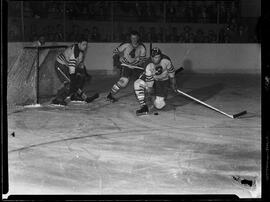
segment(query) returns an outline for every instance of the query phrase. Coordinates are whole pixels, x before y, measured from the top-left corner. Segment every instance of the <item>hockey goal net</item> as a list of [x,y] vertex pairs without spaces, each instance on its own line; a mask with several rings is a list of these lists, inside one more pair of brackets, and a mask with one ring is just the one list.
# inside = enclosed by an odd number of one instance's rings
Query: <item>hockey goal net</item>
[[7,94],[7,103],[8,113],[13,112],[25,105],[30,105],[39,104],[46,101],[56,94],[57,90],[60,85],[60,82],[57,77],[54,67],[56,57],[67,47],[65,46],[48,46],[46,47],[24,47],[20,52],[16,60],[13,64],[8,67]]

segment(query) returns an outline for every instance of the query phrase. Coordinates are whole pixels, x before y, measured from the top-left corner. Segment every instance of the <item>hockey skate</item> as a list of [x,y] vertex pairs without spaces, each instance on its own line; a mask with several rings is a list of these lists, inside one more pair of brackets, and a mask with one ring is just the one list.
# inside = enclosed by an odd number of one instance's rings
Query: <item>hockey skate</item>
[[54,99],[53,99],[51,103],[57,105],[61,105],[66,106],[67,104],[64,100],[60,100],[56,98]]
[[96,92],[93,96],[89,97],[87,97],[84,101],[88,103],[89,103],[98,98],[99,96],[98,92],[97,94]]
[[81,97],[83,96],[81,96],[77,93],[75,93],[71,95],[70,100],[73,101],[83,101],[85,100]]
[[114,97],[113,96],[110,92],[107,97],[107,100],[113,103],[117,101],[119,101]]
[[149,110],[147,105],[143,105],[140,109],[136,111],[136,114],[137,116],[146,115],[149,113]]

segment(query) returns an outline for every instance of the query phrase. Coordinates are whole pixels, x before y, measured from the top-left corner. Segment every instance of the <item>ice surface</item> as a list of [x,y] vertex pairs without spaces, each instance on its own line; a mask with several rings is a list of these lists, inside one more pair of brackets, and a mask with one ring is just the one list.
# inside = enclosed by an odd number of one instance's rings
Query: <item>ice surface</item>
[[[92,103],[82,104],[70,104],[64,107],[55,107],[42,103],[42,107],[26,108],[8,116],[8,126],[9,134],[15,133],[15,136],[9,135],[9,174],[10,194],[149,194],[236,194],[240,197],[260,197],[261,143],[261,115],[260,76],[236,75],[197,75],[190,74],[178,76],[178,85],[181,90],[230,114],[245,110],[249,113],[238,119],[231,119],[192,101],[184,97],[170,93],[167,100],[167,107],[156,116],[146,116],[136,117],[135,112],[139,106],[132,90],[131,85],[118,94],[119,102],[109,103],[104,100],[111,86],[117,78],[95,78],[88,86],[86,91],[89,96],[97,91],[101,93],[99,98]],[[233,176],[240,176],[246,179],[256,179],[256,186],[245,186],[233,179]]]

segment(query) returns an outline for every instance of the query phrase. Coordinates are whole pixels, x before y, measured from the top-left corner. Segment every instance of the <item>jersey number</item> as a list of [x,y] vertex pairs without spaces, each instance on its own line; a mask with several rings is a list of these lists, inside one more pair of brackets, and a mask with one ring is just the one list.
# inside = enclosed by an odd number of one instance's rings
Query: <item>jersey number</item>
[[161,66],[157,66],[156,68],[155,66],[156,73],[155,71],[155,75],[159,75],[162,74],[162,67]]
[[136,49],[134,47],[131,52],[128,54],[132,57],[130,58],[135,58],[135,53]]

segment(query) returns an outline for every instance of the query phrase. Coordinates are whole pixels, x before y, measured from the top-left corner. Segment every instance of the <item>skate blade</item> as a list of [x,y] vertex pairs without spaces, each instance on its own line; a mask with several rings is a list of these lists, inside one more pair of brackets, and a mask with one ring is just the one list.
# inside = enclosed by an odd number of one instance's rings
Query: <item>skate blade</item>
[[52,104],[54,103],[47,105],[50,107],[66,107],[66,105],[56,104]]
[[85,103],[85,101],[83,100],[72,100],[69,102],[74,103]]

